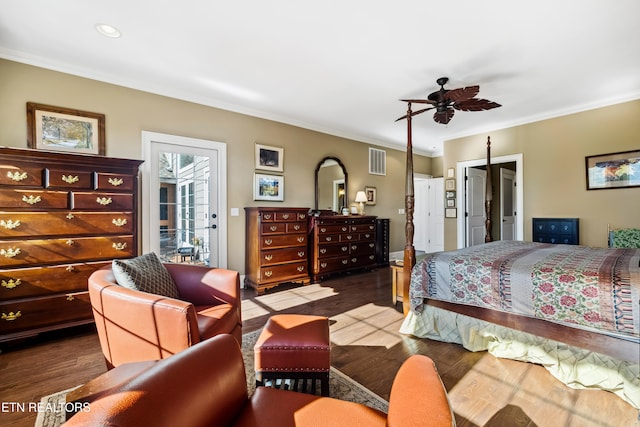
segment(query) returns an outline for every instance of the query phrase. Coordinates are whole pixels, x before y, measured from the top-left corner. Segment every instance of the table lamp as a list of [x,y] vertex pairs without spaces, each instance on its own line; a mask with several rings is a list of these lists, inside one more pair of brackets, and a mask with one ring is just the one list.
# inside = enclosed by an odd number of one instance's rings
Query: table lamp
[[358,191],[355,198],[355,202],[359,203],[359,213],[360,215],[364,215],[364,207],[363,203],[368,201],[365,191]]

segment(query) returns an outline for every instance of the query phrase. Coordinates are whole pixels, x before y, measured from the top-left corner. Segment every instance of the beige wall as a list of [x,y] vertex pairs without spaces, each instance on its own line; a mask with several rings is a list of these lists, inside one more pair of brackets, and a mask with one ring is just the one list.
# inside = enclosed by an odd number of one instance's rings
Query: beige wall
[[[348,171],[350,203],[355,197],[356,191],[368,186],[377,187],[377,206],[367,206],[367,214],[391,219],[391,251],[401,251],[404,247],[404,215],[398,214],[398,209],[404,207],[405,163],[406,153],[378,146],[387,152],[387,176],[368,175],[368,144],[333,136],[296,127],[161,96],[0,59],[0,146],[26,147],[26,102],[33,102],[106,114],[106,155],[114,157],[142,159],[141,134],[142,130],[211,140],[226,143],[228,156],[228,207],[263,206],[283,206],[314,207],[314,171],[321,158],[331,155],[340,158]],[[255,142],[284,147],[285,203],[252,201],[252,183],[254,168],[254,146]],[[228,217],[228,267],[244,273],[244,212],[241,208],[241,217]],[[414,165],[415,173],[432,174],[432,158],[415,156]],[[143,210],[145,201],[149,195],[143,195]],[[443,166],[439,163],[440,175]]]
[[[580,217],[580,243],[589,246],[606,246],[606,236],[607,224],[617,227],[640,227],[640,188],[597,190],[586,191],[585,156],[633,150],[640,150],[640,100],[612,106],[469,137],[446,141],[444,149],[443,169],[457,166],[456,162],[486,158],[486,137],[491,136],[492,156],[501,156],[523,153],[524,207],[524,222],[525,240],[532,240],[532,217]],[[445,249],[456,248],[456,220],[445,219]]]

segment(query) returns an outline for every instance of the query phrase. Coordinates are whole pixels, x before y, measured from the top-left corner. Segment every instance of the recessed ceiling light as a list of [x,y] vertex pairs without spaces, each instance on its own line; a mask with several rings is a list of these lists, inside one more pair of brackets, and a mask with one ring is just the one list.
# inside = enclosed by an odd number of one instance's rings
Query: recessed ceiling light
[[106,24],[96,24],[95,27],[98,32],[103,35],[110,38],[117,38],[121,37],[121,32],[116,28],[110,25]]

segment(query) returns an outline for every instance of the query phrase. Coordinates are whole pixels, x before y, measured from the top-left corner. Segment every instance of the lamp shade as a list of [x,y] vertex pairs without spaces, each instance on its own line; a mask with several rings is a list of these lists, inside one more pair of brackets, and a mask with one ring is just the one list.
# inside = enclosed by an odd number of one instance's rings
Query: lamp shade
[[368,200],[365,192],[363,191],[359,191],[356,193],[355,202],[363,203],[361,202],[367,202],[367,200]]

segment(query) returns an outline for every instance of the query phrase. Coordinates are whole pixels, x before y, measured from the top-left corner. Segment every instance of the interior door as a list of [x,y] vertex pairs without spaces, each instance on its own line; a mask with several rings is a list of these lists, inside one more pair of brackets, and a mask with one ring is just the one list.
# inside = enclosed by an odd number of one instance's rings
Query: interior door
[[516,183],[516,175],[514,171],[500,167],[500,208],[501,240],[516,240],[516,193],[515,189]]
[[191,139],[166,135],[151,134],[145,144],[145,152],[148,174],[147,185],[143,186],[149,200],[148,208],[143,225],[147,237],[143,244],[145,252],[155,251],[162,260],[167,262],[200,264],[212,267],[226,267],[226,201],[226,182],[222,179],[221,163],[226,163],[226,151],[221,151],[214,145]]
[[429,193],[428,242],[428,251],[431,252],[444,251],[444,215],[445,207],[444,202],[445,198],[444,191],[444,178],[440,177],[441,178],[433,178],[428,181],[429,185]]
[[484,243],[486,230],[485,225],[485,202],[486,180],[486,171],[478,168],[467,168],[466,172],[467,178],[466,182],[467,184],[466,194],[467,198],[466,203],[467,221],[466,246],[472,246]]
[[416,251],[424,252],[428,252],[428,226],[429,204],[429,190],[428,179],[420,178],[414,178],[414,216],[413,220],[414,224],[414,247]]

